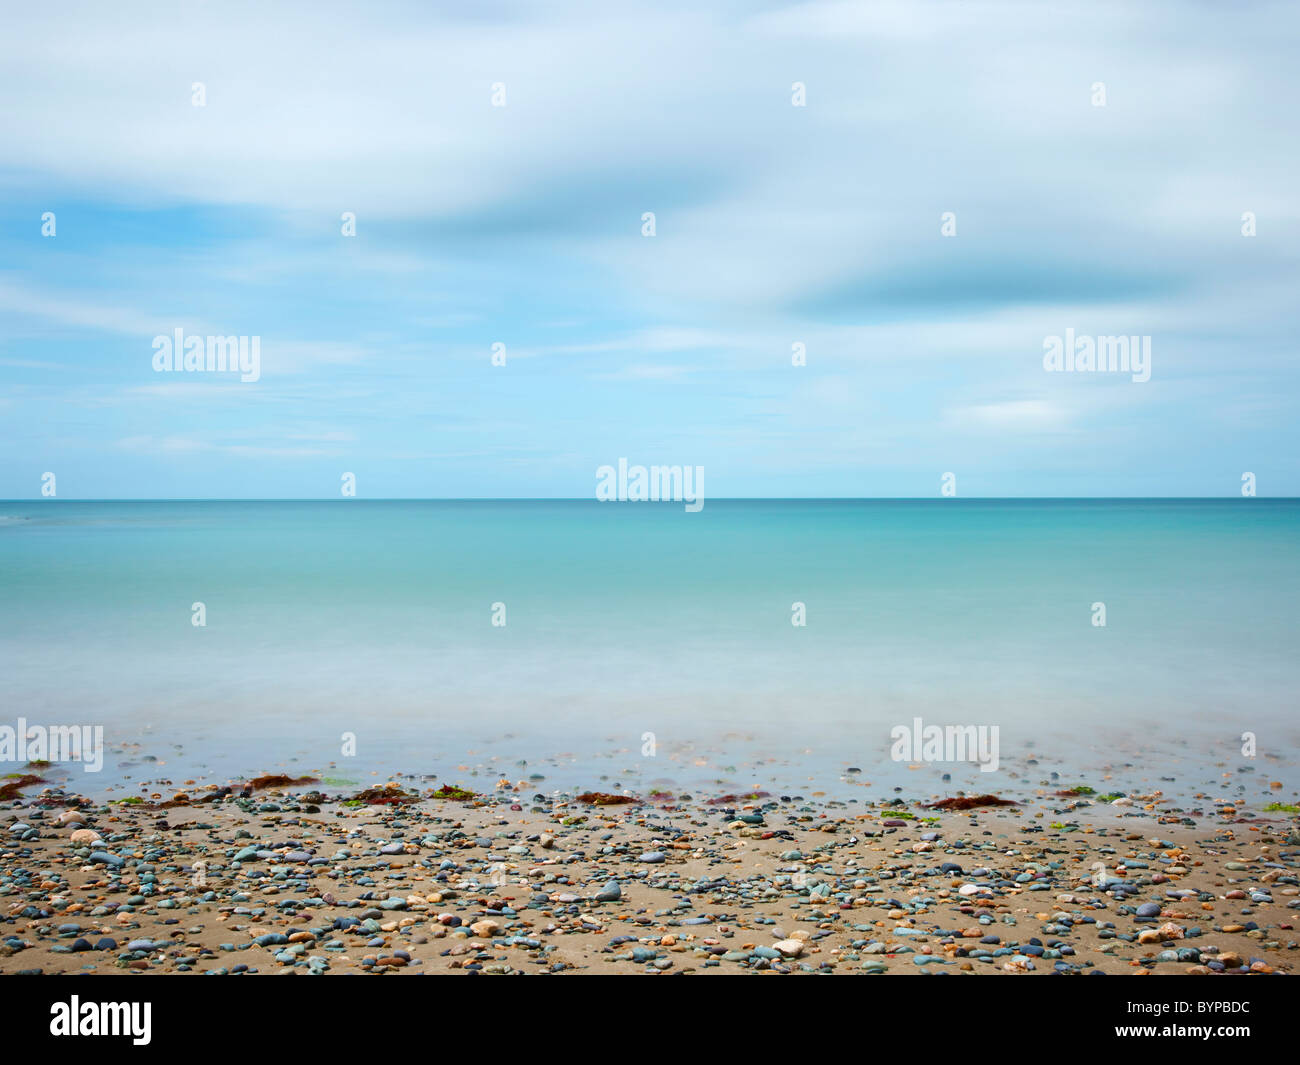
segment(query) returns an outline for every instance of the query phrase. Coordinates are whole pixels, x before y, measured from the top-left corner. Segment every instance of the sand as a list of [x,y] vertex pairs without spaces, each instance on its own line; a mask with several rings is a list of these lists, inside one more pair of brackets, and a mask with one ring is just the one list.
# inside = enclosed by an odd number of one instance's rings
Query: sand
[[1291,972],[1298,958],[1300,828],[1293,813],[1221,799],[1193,812],[1157,795],[1129,796],[1118,804],[1039,790],[1010,807],[943,813],[897,795],[844,801],[797,796],[640,796],[634,804],[602,806],[504,781],[487,796],[442,798],[409,778],[371,791],[369,799],[415,798],[413,803],[375,805],[313,786],[193,790],[164,804],[107,802],[35,785],[0,809],[0,972],[326,974],[512,973],[747,974],[807,973],[1000,975]]

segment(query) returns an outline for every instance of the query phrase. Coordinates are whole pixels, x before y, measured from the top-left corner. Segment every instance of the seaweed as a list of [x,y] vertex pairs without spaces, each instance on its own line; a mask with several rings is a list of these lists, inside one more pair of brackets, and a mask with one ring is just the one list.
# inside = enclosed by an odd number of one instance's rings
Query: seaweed
[[757,791],[744,794],[737,794],[731,793],[705,801],[709,805],[734,805],[741,802],[751,801],[769,797],[770,793],[762,791]]
[[577,796],[577,801],[591,805],[604,806],[628,804],[635,804],[642,801],[634,797],[610,793],[598,792],[587,792]]
[[16,799],[20,797],[19,793],[21,789],[34,785],[47,783],[44,779],[38,776],[29,774],[11,774],[6,777],[8,782],[0,786],[0,801]]
[[294,778],[284,775],[269,774],[257,777],[247,782],[246,786],[255,791],[270,788],[280,788],[292,786],[301,786],[318,783],[318,779],[308,776]]
[[474,792],[456,785],[444,784],[442,787],[431,793],[431,798],[458,801],[471,801],[477,797]]
[[[1007,800],[991,794],[986,795],[954,797],[941,800],[928,804],[926,808],[953,811],[959,811],[972,809],[980,807],[997,807],[1014,806],[1018,804],[1011,800]],[[897,813],[890,816],[902,816]]]
[[362,790],[350,799],[345,801],[344,805],[354,806],[362,804],[369,805],[399,805],[415,803],[419,801],[419,796],[403,791],[398,785],[389,785],[384,787],[374,787]]

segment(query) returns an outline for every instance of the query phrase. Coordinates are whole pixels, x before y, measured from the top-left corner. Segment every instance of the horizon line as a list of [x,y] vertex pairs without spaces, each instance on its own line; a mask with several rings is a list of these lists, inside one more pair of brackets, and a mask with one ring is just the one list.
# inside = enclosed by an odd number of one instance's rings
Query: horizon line
[[[675,505],[687,500],[599,500],[591,496],[569,497],[554,496],[534,497],[352,497],[328,496],[319,497],[29,497],[0,499],[0,504],[51,503],[157,503],[180,502],[246,503],[331,502],[346,503],[369,502],[584,502],[600,504],[609,503],[652,503]],[[1195,502],[1247,500],[1297,501],[1300,496],[1255,496],[1223,495],[1219,496],[890,496],[808,496],[780,497],[720,496],[706,497],[704,502],[962,502],[1033,502],[1072,501]]]

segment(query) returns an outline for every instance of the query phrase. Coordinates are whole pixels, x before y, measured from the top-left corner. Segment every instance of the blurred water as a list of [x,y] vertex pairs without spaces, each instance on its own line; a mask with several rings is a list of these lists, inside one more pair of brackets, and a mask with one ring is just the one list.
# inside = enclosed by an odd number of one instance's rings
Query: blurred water
[[[636,752],[647,730],[667,749],[707,744],[724,761],[729,750],[835,763],[874,766],[888,755],[890,727],[918,716],[935,723],[999,723],[1005,745],[1066,737],[1104,757],[1165,742],[1223,743],[1246,728],[1294,749],[1300,625],[1300,502],[1255,499],[1211,501],[711,501],[696,515],[675,504],[600,504],[593,501],[38,502],[0,503],[0,720],[103,723],[109,740],[184,744],[189,755],[234,772],[276,764],[291,753],[314,765],[337,759],[342,731],[358,735],[358,764],[424,771],[506,738],[513,758],[625,748]],[[792,603],[806,603],[807,627],[791,626]],[[193,602],[206,604],[207,627],[191,625]],[[1105,602],[1107,627],[1092,625],[1092,603]],[[505,603],[507,625],[491,625],[496,602]]]

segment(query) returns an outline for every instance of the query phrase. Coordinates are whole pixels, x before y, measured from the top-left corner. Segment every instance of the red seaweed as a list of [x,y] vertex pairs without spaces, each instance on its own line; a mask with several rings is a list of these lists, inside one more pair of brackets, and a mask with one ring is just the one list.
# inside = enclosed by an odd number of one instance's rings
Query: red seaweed
[[591,805],[604,806],[638,803],[642,801],[634,797],[610,793],[598,792],[588,792],[577,796],[577,801]]
[[968,796],[947,798],[927,805],[923,804],[926,808],[950,811],[959,811],[972,809],[980,807],[995,807],[1016,806],[1016,802],[998,797],[991,794],[976,796]]
[[44,779],[35,775],[25,774],[27,775],[16,775],[0,786],[0,801],[16,799],[20,797],[19,793],[21,789],[34,785],[47,783]]
[[280,788],[292,786],[300,786],[317,783],[318,779],[308,776],[293,778],[286,775],[272,775],[260,776],[248,781],[246,786],[256,791],[271,788]]

